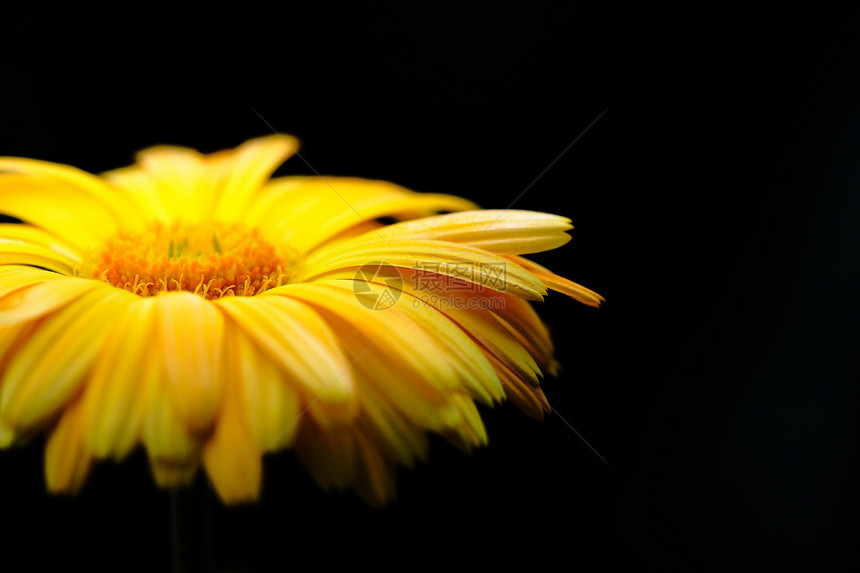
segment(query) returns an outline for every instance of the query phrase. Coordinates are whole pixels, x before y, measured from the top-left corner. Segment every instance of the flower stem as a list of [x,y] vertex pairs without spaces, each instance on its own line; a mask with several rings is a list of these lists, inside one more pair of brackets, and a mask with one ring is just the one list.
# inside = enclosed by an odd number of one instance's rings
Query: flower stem
[[213,550],[212,511],[210,494],[204,479],[198,479],[189,487],[171,491],[170,500],[172,556],[174,573],[207,573],[215,571],[214,554]]

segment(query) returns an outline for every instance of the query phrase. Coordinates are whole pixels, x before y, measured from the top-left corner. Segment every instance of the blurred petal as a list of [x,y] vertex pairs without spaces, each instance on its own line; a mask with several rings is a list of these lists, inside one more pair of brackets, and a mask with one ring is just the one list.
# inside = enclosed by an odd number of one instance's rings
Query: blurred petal
[[154,299],[159,323],[158,334],[159,356],[164,362],[170,393],[170,400],[181,422],[193,433],[210,431],[215,418],[221,398],[223,381],[222,355],[224,326],[224,318],[219,310],[204,299],[187,292],[171,292]]
[[287,135],[277,134],[251,140],[241,145],[230,154],[229,167],[215,216],[222,220],[241,220],[246,207],[277,167],[298,150],[299,144],[298,139]]
[[151,357],[149,352],[156,330],[155,299],[137,299],[118,312],[111,330],[96,361],[82,401],[85,419],[84,440],[86,447],[95,457],[120,459],[126,456],[134,446],[139,438],[145,413],[141,385],[147,382],[142,374],[148,368],[144,360]]
[[242,356],[236,351],[227,353],[227,379],[222,407],[213,437],[208,441],[203,451],[203,459],[206,470],[215,489],[222,501],[229,504],[254,501],[259,497],[262,471],[261,451],[255,444],[247,420],[240,380],[243,366],[241,362]]
[[[45,422],[69,401],[85,381],[84,375],[101,349],[115,315],[128,300],[128,293],[117,290],[101,289],[84,295],[47,319],[34,331],[31,337],[15,354],[4,373],[4,379],[0,392],[0,420],[14,428],[29,428]],[[54,284],[49,282],[39,286]]]
[[52,492],[72,494],[77,493],[83,485],[91,467],[92,461],[83,446],[82,440],[83,422],[83,414],[80,404],[76,403],[66,408],[58,424],[51,434],[46,447],[45,460],[45,472],[48,489]]

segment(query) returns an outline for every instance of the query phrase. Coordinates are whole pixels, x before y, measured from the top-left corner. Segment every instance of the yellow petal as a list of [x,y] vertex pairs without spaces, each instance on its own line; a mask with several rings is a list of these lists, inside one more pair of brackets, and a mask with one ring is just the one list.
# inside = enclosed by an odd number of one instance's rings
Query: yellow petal
[[531,417],[539,421],[544,420],[544,413],[549,413],[550,409],[542,390],[529,381],[525,381],[520,378],[507,366],[501,362],[494,356],[488,353],[488,357],[496,369],[506,393],[506,397],[519,409]]
[[260,451],[256,446],[245,415],[243,393],[240,381],[243,368],[241,361],[243,357],[239,352],[228,352],[227,367],[229,377],[226,383],[225,396],[214,434],[206,444],[203,451],[203,459],[206,470],[213,485],[221,500],[227,504],[233,504],[254,501],[258,498],[261,484],[262,466]]
[[276,451],[290,445],[298,427],[302,402],[298,391],[295,386],[277,367],[271,360],[253,345],[243,333],[235,329],[229,331],[227,345],[235,354],[238,367],[234,374],[241,390],[242,403],[245,409],[243,418],[248,422],[257,451]]
[[[67,305],[73,301],[90,292],[106,293],[116,289],[94,280],[74,278],[58,278],[35,284],[30,286],[36,278],[47,278],[48,272],[41,271],[46,274],[40,275],[35,272],[31,274],[22,273],[16,277],[8,276],[10,283],[14,277],[20,286],[27,284],[26,288],[11,288],[8,297],[0,293],[0,324],[7,324],[31,319],[43,316]],[[0,272],[0,277],[5,273]]]
[[327,251],[314,254],[308,257],[299,280],[308,281],[318,279],[328,273],[346,268],[356,268],[374,261],[381,261],[388,265],[409,269],[416,268],[428,273],[452,277],[479,285],[485,288],[507,293],[531,300],[541,300],[546,293],[544,286],[531,274],[515,263],[502,257],[471,246],[447,242],[418,239],[400,240],[386,243],[381,240],[367,241],[359,239],[355,245],[351,242],[340,245],[336,252]]
[[557,275],[548,269],[523,257],[513,256],[509,259],[520,265],[530,272],[542,282],[546,287],[571,297],[584,304],[595,307],[599,307],[605,300],[601,295],[583,286]]
[[374,219],[385,216],[412,217],[431,215],[441,210],[452,211],[475,208],[474,204],[464,199],[448,195],[416,193],[388,182],[354,178],[324,176],[326,177],[292,177],[275,179],[265,189],[260,199],[249,209],[247,222],[270,231],[273,237],[288,238],[293,246],[303,252],[307,252],[332,237],[359,223],[372,223]]
[[[360,422],[368,435],[383,448],[387,456],[399,463],[411,467],[415,460],[426,460],[428,453],[428,444],[424,431],[409,421],[373,383],[361,374],[360,392],[362,399],[362,418]],[[384,379],[376,383],[384,383]]]
[[165,466],[179,466],[196,457],[198,448],[196,440],[191,437],[186,427],[175,412],[171,402],[170,389],[161,369],[152,364],[142,371],[141,387],[145,394],[144,402],[145,416],[142,432],[142,437],[151,460],[158,461]]
[[452,424],[444,435],[457,446],[467,452],[471,451],[475,447],[486,445],[488,441],[488,437],[479,413],[473,401],[465,395],[460,394],[455,397],[454,405],[459,418],[456,423]]
[[4,378],[4,372],[11,358],[19,347],[27,342],[30,333],[34,326],[34,322],[20,322],[22,323],[4,324],[0,324],[0,386],[2,386]]
[[220,198],[216,214],[219,220],[239,220],[247,205],[279,165],[299,149],[299,141],[292,136],[278,134],[250,140],[237,148],[229,156],[230,168]]
[[365,233],[364,238],[375,241],[378,235],[390,241],[405,239],[423,239],[464,243],[497,254],[520,254],[540,252],[557,248],[568,242],[571,237],[565,232],[573,228],[569,219],[555,215],[530,211],[510,210],[479,210],[446,214],[393,224],[374,232]]
[[101,174],[105,181],[118,190],[128,195],[135,203],[143,219],[151,221],[155,220],[163,222],[170,222],[170,216],[163,203],[156,183],[139,165],[134,165],[109,171]]
[[442,210],[462,209],[471,205],[462,200],[445,195],[416,193],[410,196],[393,198],[383,197],[369,197],[363,200],[341,205],[334,209],[335,203],[330,202],[325,204],[325,209],[320,206],[307,218],[295,221],[288,227],[294,234],[291,239],[291,244],[301,252],[308,252],[322,244],[330,238],[348,229],[358,221],[363,221],[368,232],[375,232],[366,225],[378,217],[428,216]]
[[85,450],[82,443],[83,413],[79,403],[75,403],[66,408],[58,424],[52,433],[46,447],[45,462],[45,472],[48,490],[52,492],[59,493],[75,494],[79,491],[86,479],[93,461]]
[[531,382],[535,386],[539,385],[540,369],[531,354],[488,313],[468,309],[450,308],[443,311],[468,332],[485,348],[511,369],[520,377]]
[[131,302],[118,312],[114,319],[114,324],[95,363],[82,400],[82,406],[85,412],[84,441],[87,448],[95,457],[121,459],[129,453],[139,438],[145,413],[144,402],[145,395],[143,386],[147,381],[142,374],[146,369],[146,360],[151,358],[150,350],[156,329],[155,299],[139,299]]
[[57,273],[23,265],[4,265],[0,267],[0,299],[19,289],[20,289],[50,280],[56,279],[61,277]]
[[330,327],[313,309],[299,301],[262,295],[258,297],[232,297],[219,299],[217,303],[231,318],[235,326],[243,330],[254,344],[279,366],[289,382],[302,389],[309,404],[309,410],[312,415],[325,416],[326,411],[342,421],[348,421],[355,413],[357,404],[351,370]]
[[[0,175],[0,213],[11,215],[31,224],[50,230],[68,243],[85,251],[100,245],[119,228],[120,216],[112,212],[106,203],[74,188],[51,180],[23,175]],[[123,220],[123,226],[131,225],[130,221]]]
[[[67,165],[25,158],[7,157],[0,157],[0,172],[14,173],[29,177],[34,181],[40,181],[47,187],[53,187],[57,189],[66,189],[77,197],[86,197],[100,204],[111,213],[114,218],[123,220],[124,224],[134,226],[140,222],[133,217],[137,213],[130,208],[135,204],[126,197],[97,176]],[[68,201],[72,197],[59,195],[62,202]]]
[[187,222],[197,222],[211,218],[215,203],[214,186],[209,177],[203,155],[192,149],[174,146],[155,146],[137,153],[137,160],[142,170],[151,181],[151,186],[159,196],[159,202],[171,219]]
[[[0,388],[0,417],[7,424],[15,428],[30,428],[47,420],[68,402],[84,382],[84,375],[101,349],[115,315],[122,305],[128,302],[129,293],[115,289],[99,289],[81,297],[41,323],[32,336],[15,354],[5,372],[3,384]],[[49,282],[39,286],[54,284]]]
[[171,389],[164,370],[164,364],[156,359],[158,350],[152,349],[144,361],[145,366],[141,372],[140,389],[144,396],[142,405],[144,418],[141,439],[145,444],[153,477],[158,486],[164,488],[174,488],[190,484],[196,474],[200,461],[200,447],[198,441],[190,435],[186,426],[179,418],[173,406]]
[[159,350],[158,354],[164,362],[170,393],[170,401],[180,420],[193,433],[205,433],[210,429],[220,403],[222,392],[222,351],[224,327],[224,318],[216,306],[201,297],[185,291],[168,293],[155,298],[159,324],[157,343]]
[[547,329],[529,302],[513,297],[505,297],[504,303],[500,308],[496,308],[491,311],[493,315],[529,352],[535,359],[540,367],[551,369],[553,364],[553,344]]
[[[38,228],[24,224],[16,224],[0,223],[0,238],[24,241],[28,243],[46,248],[54,255],[71,267],[75,267],[81,263],[81,255],[72,247],[53,234]],[[1,253],[5,249],[0,249]]]
[[72,275],[74,267],[79,263],[79,259],[72,259],[60,254],[48,247],[17,239],[11,239],[0,236],[0,265],[35,265],[65,275]]

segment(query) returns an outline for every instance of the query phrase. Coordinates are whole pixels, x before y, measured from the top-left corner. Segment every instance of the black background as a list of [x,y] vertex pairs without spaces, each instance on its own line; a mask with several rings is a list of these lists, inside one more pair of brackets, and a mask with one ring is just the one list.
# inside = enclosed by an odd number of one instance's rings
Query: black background
[[[140,147],[171,142],[213,152],[270,131],[253,110],[277,129],[301,137],[307,162],[322,173],[388,179],[415,189],[464,195],[486,207],[505,208],[530,185],[515,207],[567,214],[576,225],[570,245],[535,259],[606,296],[608,303],[598,311],[553,294],[539,310],[553,330],[564,373],[544,386],[551,403],[612,465],[606,466],[557,416],[540,425],[508,405],[484,413],[492,445],[468,457],[435,439],[428,464],[400,472],[398,503],[384,510],[369,509],[353,496],[321,493],[289,453],[266,461],[264,498],[258,506],[231,510],[212,502],[215,562],[219,571],[282,571],[309,568],[451,569],[513,565],[565,570],[851,570],[858,566],[857,413],[858,286],[860,150],[860,10],[846,2],[825,8],[659,7],[652,4],[503,2],[405,3],[317,3],[267,8],[240,4],[224,9],[198,4],[167,8],[140,4],[112,13],[74,6],[5,15],[0,96],[0,153],[68,163],[96,172],[127,164]],[[152,485],[143,455],[97,469],[81,496],[72,500],[45,496],[40,443],[0,454],[1,550],[4,570],[166,570],[170,565],[169,497]],[[310,168],[295,157],[279,173],[311,173]],[[558,156],[607,107],[605,115],[567,152]]]

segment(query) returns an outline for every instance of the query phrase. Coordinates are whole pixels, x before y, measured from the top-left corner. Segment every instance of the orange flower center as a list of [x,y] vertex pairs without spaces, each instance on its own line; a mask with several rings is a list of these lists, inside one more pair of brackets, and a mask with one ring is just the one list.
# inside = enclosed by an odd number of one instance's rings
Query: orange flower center
[[262,238],[260,230],[236,224],[215,224],[157,223],[144,234],[121,232],[108,241],[105,247],[96,257],[91,276],[138,295],[146,297],[169,291],[189,291],[209,299],[225,296],[250,296],[287,283],[289,278],[295,271],[296,255],[288,250],[277,248]]

